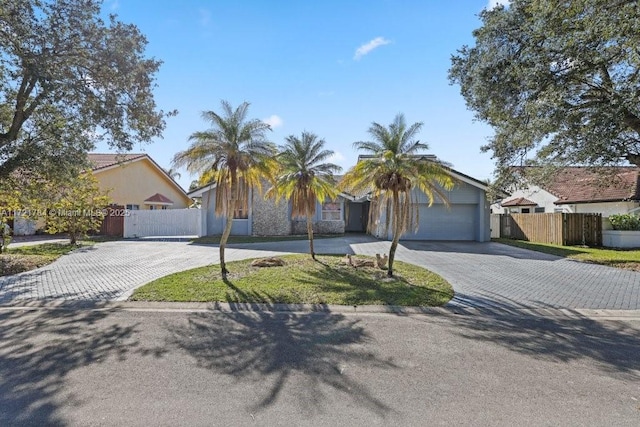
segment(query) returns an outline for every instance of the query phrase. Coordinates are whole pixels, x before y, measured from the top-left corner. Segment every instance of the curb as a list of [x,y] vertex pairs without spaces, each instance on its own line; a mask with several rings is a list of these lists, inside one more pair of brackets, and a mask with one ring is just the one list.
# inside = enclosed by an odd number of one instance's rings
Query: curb
[[0,311],[75,310],[125,311],[152,312],[186,312],[231,313],[235,312],[252,313],[283,313],[312,314],[316,313],[335,314],[383,314],[397,315],[482,316],[499,318],[510,317],[520,317],[524,319],[532,317],[545,318],[620,320],[640,320],[640,310],[581,309],[519,308],[471,308],[456,306],[432,307],[368,305],[358,306],[315,304],[279,304],[249,303],[161,302],[115,301],[76,301],[54,300],[26,300],[7,304],[0,304]]

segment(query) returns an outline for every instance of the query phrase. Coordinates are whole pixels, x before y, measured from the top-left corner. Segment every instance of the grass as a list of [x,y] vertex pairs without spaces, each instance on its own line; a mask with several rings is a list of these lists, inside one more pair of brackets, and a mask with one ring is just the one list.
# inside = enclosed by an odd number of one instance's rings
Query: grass
[[535,243],[526,241],[506,239],[493,239],[497,242],[518,247],[581,261],[628,269],[636,271],[640,271],[640,250],[636,249],[632,250],[595,248],[576,246],[565,246],[540,243]]
[[[35,269],[51,263],[60,257],[78,248],[78,245],[48,243],[43,244],[38,244],[27,246],[23,246],[12,248],[11,246],[4,252],[0,256],[0,276],[5,276],[12,275]],[[92,244],[83,242],[81,245]]]
[[341,256],[318,256],[315,262],[307,254],[282,256],[286,266],[264,268],[250,267],[251,260],[228,263],[229,275],[226,281],[222,280],[219,266],[215,265],[189,270],[164,277],[137,289],[129,300],[140,301],[172,301],[258,303],[290,303],[364,305],[438,306],[448,302],[454,295],[452,287],[441,277],[425,269],[398,261],[394,262],[395,278],[386,278],[386,271],[371,267],[355,268],[345,264]]
[[[308,240],[308,235],[303,235],[272,236],[229,236],[227,243],[230,244],[258,243],[283,241],[302,240]],[[192,243],[197,244],[219,244],[221,236],[206,236],[197,238],[191,240]],[[342,237],[343,235],[336,234],[332,235],[318,235],[314,234],[314,240],[317,239]]]

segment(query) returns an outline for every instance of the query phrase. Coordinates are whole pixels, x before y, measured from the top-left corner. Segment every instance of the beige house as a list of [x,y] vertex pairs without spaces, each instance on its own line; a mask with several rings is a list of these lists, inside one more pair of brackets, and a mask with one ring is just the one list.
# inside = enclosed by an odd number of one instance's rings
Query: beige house
[[188,208],[193,201],[180,186],[147,154],[112,154],[90,153],[88,157],[92,167],[93,174],[97,179],[102,190],[109,190],[109,195],[114,204],[120,205],[132,210],[173,209],[181,209]]

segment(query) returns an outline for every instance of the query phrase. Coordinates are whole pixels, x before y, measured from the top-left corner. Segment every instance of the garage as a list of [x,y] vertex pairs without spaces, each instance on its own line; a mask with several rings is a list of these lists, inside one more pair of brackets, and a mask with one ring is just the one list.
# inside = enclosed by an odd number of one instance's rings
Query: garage
[[477,239],[478,232],[477,228],[478,204],[452,204],[448,207],[440,204],[435,204],[429,207],[428,204],[419,204],[419,221],[420,225],[416,233],[409,231],[403,236],[403,240],[443,240],[472,241]]

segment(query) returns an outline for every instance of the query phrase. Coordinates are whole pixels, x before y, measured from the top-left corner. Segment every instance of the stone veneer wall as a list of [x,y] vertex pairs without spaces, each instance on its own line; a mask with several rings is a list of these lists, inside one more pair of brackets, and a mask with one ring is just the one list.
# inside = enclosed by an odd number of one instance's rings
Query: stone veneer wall
[[291,235],[291,223],[288,211],[288,204],[285,199],[276,204],[273,199],[269,199],[265,200],[263,195],[254,190],[252,198],[252,235],[259,236]]
[[[318,221],[313,224],[313,229],[314,233],[321,234],[344,234],[345,230],[345,224],[343,220],[337,221]],[[291,229],[293,234],[307,234],[306,222],[306,218],[302,220],[296,220],[292,221]]]

